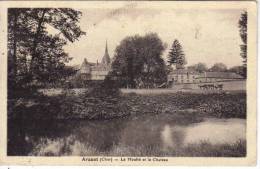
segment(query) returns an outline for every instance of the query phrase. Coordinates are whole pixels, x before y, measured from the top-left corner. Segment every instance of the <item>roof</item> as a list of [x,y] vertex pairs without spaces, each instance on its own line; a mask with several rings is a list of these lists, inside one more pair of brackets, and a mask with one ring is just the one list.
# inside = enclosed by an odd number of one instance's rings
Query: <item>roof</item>
[[196,78],[213,78],[230,79],[242,79],[244,78],[240,75],[236,73],[232,72],[210,72],[198,73],[200,72],[184,69],[178,69],[174,70],[168,75],[172,76],[170,75],[183,74],[193,74],[200,75]]
[[81,65],[74,65],[72,66],[74,70],[78,71],[80,69]]
[[200,74],[200,73],[195,71],[184,69],[175,69],[177,70],[173,70],[170,74],[188,74],[186,73],[191,74]]
[[[244,78],[240,75],[233,72],[205,72],[206,77],[209,78],[216,78],[231,79],[242,79]],[[202,77],[204,77],[203,75]]]
[[87,74],[91,72],[91,66],[88,62],[86,58],[85,58],[81,66],[79,71],[81,72],[79,73],[87,73]]
[[98,64],[96,64],[92,66],[91,69],[93,71],[105,71],[110,70],[110,66],[108,65]]
[[98,63],[88,62],[86,58],[85,58],[83,62],[80,67],[80,68],[78,67],[77,71],[78,69],[79,73],[84,74],[90,74],[92,70],[93,71],[109,71],[110,69],[110,64],[108,65],[100,63],[96,62]]

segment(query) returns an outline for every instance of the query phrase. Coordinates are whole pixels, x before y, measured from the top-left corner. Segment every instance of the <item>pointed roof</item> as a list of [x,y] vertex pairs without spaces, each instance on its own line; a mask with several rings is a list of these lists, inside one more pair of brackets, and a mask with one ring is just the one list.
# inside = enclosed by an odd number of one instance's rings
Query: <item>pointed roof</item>
[[91,67],[89,66],[91,66],[88,62],[86,58],[85,58],[82,64],[80,69],[80,73],[90,73],[91,69]]
[[88,63],[87,59],[85,57],[84,60],[82,64],[82,66],[85,65],[89,64]]
[[109,65],[111,61],[110,58],[109,53],[108,55],[107,41],[106,39],[106,44],[105,53],[102,59],[102,62],[101,63],[105,65]]

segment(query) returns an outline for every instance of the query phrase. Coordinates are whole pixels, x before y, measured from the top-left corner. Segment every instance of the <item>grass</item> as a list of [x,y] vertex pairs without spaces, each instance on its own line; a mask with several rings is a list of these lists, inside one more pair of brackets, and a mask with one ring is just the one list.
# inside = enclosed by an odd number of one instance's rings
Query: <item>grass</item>
[[163,151],[160,147],[146,147],[142,146],[132,147],[118,146],[116,147],[110,152],[106,155],[113,156],[154,156],[154,155],[162,157],[164,156],[179,157],[245,157],[246,155],[246,141],[244,140],[240,140],[235,143],[231,144],[226,144],[214,145],[206,141],[203,141],[199,143],[195,144],[190,144],[187,146],[179,148],[173,149],[169,148],[169,149]]
[[46,139],[41,139],[39,143],[37,144],[29,155],[32,156],[62,156],[66,155],[83,156],[156,156],[165,157],[169,156],[174,157],[246,157],[246,140],[239,140],[235,143],[214,145],[206,141],[202,141],[199,143],[194,144],[190,144],[184,147],[179,147],[175,149],[171,148],[163,149],[158,145],[152,146],[136,145],[136,146],[114,145],[110,151],[102,152],[88,144],[82,143],[76,140],[71,137],[65,138],[61,138],[56,140]]

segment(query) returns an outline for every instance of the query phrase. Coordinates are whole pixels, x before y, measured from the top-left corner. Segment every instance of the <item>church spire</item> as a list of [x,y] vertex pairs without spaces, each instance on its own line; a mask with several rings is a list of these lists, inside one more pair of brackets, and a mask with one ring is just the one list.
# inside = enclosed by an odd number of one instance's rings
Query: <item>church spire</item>
[[102,59],[102,64],[107,65],[111,64],[110,63],[110,57],[108,53],[107,41],[106,39],[105,53]]
[[108,54],[107,41],[106,39],[106,45],[105,50],[105,54]]

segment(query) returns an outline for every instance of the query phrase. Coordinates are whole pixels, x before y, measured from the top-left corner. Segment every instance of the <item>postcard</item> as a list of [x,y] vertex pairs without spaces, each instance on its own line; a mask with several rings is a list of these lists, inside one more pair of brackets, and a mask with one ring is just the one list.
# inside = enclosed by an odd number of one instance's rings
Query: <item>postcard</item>
[[0,1],[0,50],[1,54],[0,113],[0,164],[11,165],[162,165],[241,166],[256,165],[256,88],[257,14],[256,1],[53,1]]

